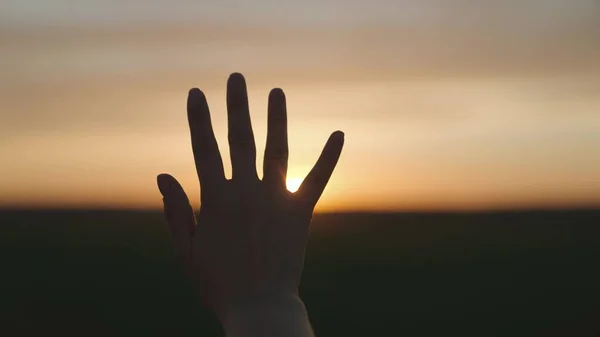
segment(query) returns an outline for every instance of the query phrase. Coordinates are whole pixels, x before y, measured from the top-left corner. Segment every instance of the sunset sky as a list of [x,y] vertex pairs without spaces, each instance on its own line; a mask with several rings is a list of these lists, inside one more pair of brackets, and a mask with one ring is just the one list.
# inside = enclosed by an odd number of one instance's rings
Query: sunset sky
[[505,1],[445,0],[253,0],[170,0],[5,0],[0,3],[0,207],[161,207],[160,198],[154,176],[165,171],[180,179],[196,206],[200,197],[192,156],[185,107],[188,88],[200,87],[207,95],[219,144],[228,172],[229,158],[226,133],[225,84],[230,72],[243,72],[248,83],[252,119],[257,145],[260,173],[266,133],[266,102],[270,87],[282,87],[287,94],[290,144],[290,178],[304,177],[314,163],[331,131],[340,129],[347,135],[342,157],[318,208],[322,210],[449,210],[542,207],[600,206],[600,1],[590,0],[509,0]]

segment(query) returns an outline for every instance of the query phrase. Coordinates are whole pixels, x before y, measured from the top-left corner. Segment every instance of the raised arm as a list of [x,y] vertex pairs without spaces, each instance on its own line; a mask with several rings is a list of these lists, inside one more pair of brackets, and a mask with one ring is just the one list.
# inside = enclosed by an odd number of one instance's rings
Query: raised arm
[[331,135],[319,159],[297,192],[291,193],[285,188],[288,154],[286,105],[284,92],[279,89],[272,90],[269,96],[267,141],[263,167],[263,180],[258,179],[256,168],[256,149],[250,118],[245,80],[241,74],[234,73],[230,76],[227,86],[228,136],[232,166],[232,180],[225,179],[222,160],[212,128],[208,106],[204,94],[198,89],[190,90],[188,100],[188,114],[193,152],[201,188],[201,206],[197,221],[187,196],[179,183],[169,174],[158,175],[158,185],[163,198],[165,215],[172,235],[178,256],[205,305],[215,311],[228,337],[308,337],[313,335],[304,305],[297,293],[304,262],[304,251],[313,210],[333,171],[342,150],[345,135],[338,131]]

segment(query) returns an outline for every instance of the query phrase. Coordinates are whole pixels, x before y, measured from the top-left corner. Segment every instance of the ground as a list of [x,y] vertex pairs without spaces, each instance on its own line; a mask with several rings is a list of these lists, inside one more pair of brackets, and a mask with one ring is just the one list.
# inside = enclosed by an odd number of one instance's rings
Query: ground
[[[468,214],[324,214],[314,216],[301,291],[317,336],[448,336],[600,336],[600,211],[547,211]],[[201,307],[174,261],[170,238],[160,213],[148,212],[97,211],[0,211],[0,309],[1,329],[15,335],[58,333],[82,335],[147,336],[221,336],[220,327],[213,317]]]

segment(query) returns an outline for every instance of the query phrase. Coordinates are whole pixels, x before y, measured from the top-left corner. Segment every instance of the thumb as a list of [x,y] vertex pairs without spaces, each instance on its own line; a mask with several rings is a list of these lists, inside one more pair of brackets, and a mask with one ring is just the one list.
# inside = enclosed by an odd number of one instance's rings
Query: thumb
[[193,210],[186,194],[182,187],[176,179],[170,175],[166,174],[159,174],[157,178],[158,187],[163,197],[164,213],[170,231],[172,235],[177,255],[185,264],[191,258],[192,246],[192,238],[195,232],[196,222]]

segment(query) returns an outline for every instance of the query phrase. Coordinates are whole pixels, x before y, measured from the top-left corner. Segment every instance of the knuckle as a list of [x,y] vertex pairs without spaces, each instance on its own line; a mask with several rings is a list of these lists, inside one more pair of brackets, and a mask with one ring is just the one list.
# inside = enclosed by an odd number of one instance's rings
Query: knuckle
[[265,154],[265,158],[270,159],[288,159],[288,150],[284,148],[271,148],[267,150]]

